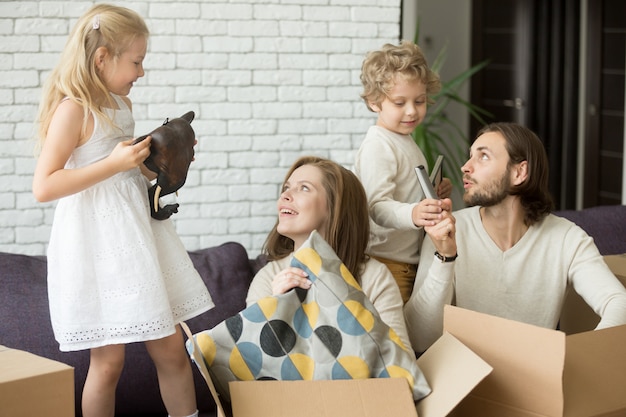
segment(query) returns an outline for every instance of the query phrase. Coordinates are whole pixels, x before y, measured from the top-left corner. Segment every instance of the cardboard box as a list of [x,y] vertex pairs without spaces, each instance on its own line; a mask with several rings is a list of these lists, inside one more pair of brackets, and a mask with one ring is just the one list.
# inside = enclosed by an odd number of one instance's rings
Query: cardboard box
[[31,417],[35,416],[56,417],[73,417],[75,413],[74,392],[74,369],[65,364],[22,351],[0,346],[0,416],[13,417]]
[[378,417],[383,416],[418,417],[407,381],[400,378],[384,379],[341,380],[323,381],[256,381],[234,382],[229,384],[231,393],[233,416],[238,417],[328,417],[332,416],[343,417]]
[[[566,333],[571,334],[592,330],[596,327],[601,319],[571,287],[564,304],[560,320],[560,329]],[[612,255],[603,257],[606,263],[622,284],[626,287],[626,254]]]
[[451,415],[455,416],[510,417],[565,416],[569,417],[626,416],[626,325],[595,331],[585,332],[567,336],[564,332],[547,329],[446,305],[444,315],[444,328],[493,367],[493,371],[461,402]]
[[417,409],[407,382],[401,378],[389,378],[353,380],[305,381],[255,381],[233,382],[229,384],[232,402],[233,417],[378,417],[382,416],[407,417],[444,417],[493,369],[450,334],[444,334],[417,362],[431,385],[432,393],[417,404]]

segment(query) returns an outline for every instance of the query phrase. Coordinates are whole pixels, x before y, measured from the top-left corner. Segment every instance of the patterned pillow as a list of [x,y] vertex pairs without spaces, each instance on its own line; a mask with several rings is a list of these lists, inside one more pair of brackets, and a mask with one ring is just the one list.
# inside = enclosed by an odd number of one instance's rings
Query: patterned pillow
[[405,377],[412,388],[414,400],[418,400],[429,394],[431,389],[416,362],[393,330],[382,321],[378,313],[353,277],[324,239],[315,230],[293,257],[291,265],[306,270],[312,283],[310,290],[295,289],[284,294],[264,298],[209,330],[196,333],[186,345],[193,359],[193,346],[195,341],[218,391],[229,401],[228,382],[240,380],[303,380]]

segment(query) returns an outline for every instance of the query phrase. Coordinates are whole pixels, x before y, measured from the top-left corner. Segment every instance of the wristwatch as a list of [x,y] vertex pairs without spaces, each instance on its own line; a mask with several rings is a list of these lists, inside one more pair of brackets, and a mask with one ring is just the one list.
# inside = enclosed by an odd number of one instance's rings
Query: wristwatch
[[434,255],[443,263],[452,262],[456,260],[458,256],[458,254],[456,254],[452,256],[445,256],[441,254],[437,251],[435,251]]

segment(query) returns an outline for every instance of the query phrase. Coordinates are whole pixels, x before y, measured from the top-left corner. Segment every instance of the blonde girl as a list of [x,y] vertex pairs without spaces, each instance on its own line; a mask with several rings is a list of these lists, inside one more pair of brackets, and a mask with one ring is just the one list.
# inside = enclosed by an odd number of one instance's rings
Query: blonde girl
[[213,303],[204,283],[196,271],[171,222],[153,220],[150,215],[147,194],[150,179],[155,176],[141,164],[150,153],[150,139],[133,145],[134,127],[131,102],[127,97],[135,81],[144,75],[142,63],[146,54],[149,32],[142,18],[130,9],[97,3],[80,18],[73,29],[58,64],[47,78],[39,111],[39,155],[33,179],[33,193],[37,200],[43,202],[58,200],[55,212],[48,249],[48,288],[53,331],[62,351],[90,349],[90,364],[82,396],[82,412],[85,417],[113,417],[115,410],[115,390],[124,365],[125,343],[143,342],[156,367],[161,393],[166,409],[171,416],[198,416],[191,367],[185,350],[179,323],[212,308]]

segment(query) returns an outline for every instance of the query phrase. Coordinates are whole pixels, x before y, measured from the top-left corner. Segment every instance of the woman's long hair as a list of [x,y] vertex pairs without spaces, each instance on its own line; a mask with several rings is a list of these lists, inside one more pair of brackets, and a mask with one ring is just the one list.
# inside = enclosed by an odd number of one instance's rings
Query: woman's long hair
[[[328,217],[326,221],[326,236],[323,236],[354,277],[360,282],[362,267],[367,258],[365,252],[368,244],[369,234],[369,219],[366,194],[361,183],[354,173],[331,160],[313,156],[306,156],[297,160],[288,171],[284,183],[288,180],[294,171],[301,166],[308,165],[319,168],[322,174],[322,184],[326,193]],[[278,220],[265,241],[263,249],[269,260],[277,260],[289,255],[294,249],[294,242],[289,238],[279,234],[277,230]]]

